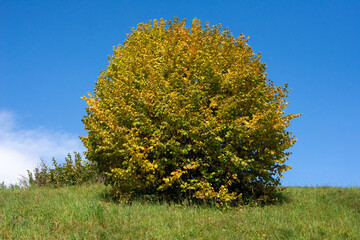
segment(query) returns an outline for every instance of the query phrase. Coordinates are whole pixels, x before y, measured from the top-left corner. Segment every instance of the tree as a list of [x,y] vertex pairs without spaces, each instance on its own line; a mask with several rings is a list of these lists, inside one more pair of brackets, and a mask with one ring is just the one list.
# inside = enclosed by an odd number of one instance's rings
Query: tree
[[132,29],[124,43],[114,48],[114,56],[109,57],[109,65],[100,75],[96,82],[93,95],[84,98],[88,105],[87,114],[82,120],[89,135],[81,137],[87,151],[85,156],[107,175],[107,182],[113,186],[114,192],[120,195],[153,194],[178,199],[186,198],[216,201],[220,204],[240,201],[249,197],[264,198],[271,197],[280,183],[281,174],[291,167],[284,164],[291,152],[284,151],[292,146],[296,141],[291,132],[286,131],[290,120],[301,114],[284,115],[289,88],[274,86],[272,81],[266,78],[266,65],[260,62],[260,56],[254,53],[243,35],[236,38],[226,29],[222,31],[220,25],[211,27],[208,23],[202,29],[200,20],[194,19],[190,28],[185,27],[185,20],[179,21],[176,17],[173,21],[155,20],[139,24],[136,29]]

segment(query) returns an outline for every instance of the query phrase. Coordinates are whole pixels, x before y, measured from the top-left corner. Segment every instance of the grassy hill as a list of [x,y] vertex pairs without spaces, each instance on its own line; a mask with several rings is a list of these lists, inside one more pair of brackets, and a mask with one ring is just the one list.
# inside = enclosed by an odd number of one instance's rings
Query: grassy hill
[[91,185],[60,188],[0,189],[0,239],[360,239],[360,188],[301,187],[288,187],[280,196],[282,200],[277,205],[255,206],[246,206],[223,210],[207,206],[195,206],[173,205],[143,201],[135,201],[131,205],[123,203],[115,203],[106,199],[106,187],[101,185]]

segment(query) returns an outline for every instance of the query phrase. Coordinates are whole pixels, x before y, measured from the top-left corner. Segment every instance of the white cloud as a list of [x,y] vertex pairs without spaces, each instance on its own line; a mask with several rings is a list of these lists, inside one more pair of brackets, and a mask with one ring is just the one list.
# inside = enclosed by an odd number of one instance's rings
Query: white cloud
[[0,183],[4,181],[7,184],[16,184],[22,175],[27,177],[27,170],[33,170],[40,162],[43,158],[47,163],[54,157],[59,162],[63,160],[67,153],[71,153],[74,151],[83,152],[84,148],[78,136],[63,132],[58,132],[40,127],[35,129],[22,129],[18,128],[15,115],[7,111],[0,111]]

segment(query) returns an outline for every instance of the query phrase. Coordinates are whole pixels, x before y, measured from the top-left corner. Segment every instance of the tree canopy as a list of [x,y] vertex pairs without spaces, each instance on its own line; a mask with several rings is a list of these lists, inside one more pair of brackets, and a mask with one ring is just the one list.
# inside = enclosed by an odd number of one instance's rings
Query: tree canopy
[[227,29],[221,30],[221,25],[211,26],[207,23],[203,29],[200,20],[194,19],[190,27],[186,27],[186,20],[179,21],[176,17],[173,21],[155,20],[139,24],[136,29],[132,29],[123,44],[114,48],[114,55],[109,58],[109,65],[100,75],[95,84],[94,93],[84,98],[88,105],[83,121],[88,134],[81,138],[87,150],[86,158],[97,165],[99,171],[106,173],[108,183],[112,185],[115,193],[119,195],[153,194],[174,199],[189,199],[207,201],[215,201],[219,204],[239,202],[249,197],[265,199],[272,196],[280,182],[283,172],[291,168],[284,163],[291,153],[285,151],[297,141],[286,128],[290,125],[289,121],[301,114],[284,114],[289,90],[287,86],[275,86],[273,82],[266,77],[266,65],[260,61],[261,57],[253,52],[244,35],[235,38]]

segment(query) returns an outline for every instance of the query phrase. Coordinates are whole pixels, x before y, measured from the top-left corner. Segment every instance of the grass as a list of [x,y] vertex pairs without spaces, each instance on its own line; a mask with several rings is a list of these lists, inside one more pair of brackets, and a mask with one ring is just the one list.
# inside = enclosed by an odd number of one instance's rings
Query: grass
[[142,201],[135,201],[130,205],[123,203],[115,203],[107,200],[105,196],[106,187],[101,185],[89,185],[58,188],[38,188],[20,189],[16,188],[0,189],[0,239],[360,239],[360,188],[301,187],[289,187],[280,195],[282,202],[276,205],[256,206],[245,206],[224,210],[206,206],[184,206]]

